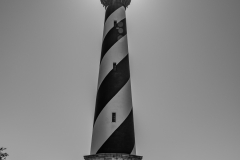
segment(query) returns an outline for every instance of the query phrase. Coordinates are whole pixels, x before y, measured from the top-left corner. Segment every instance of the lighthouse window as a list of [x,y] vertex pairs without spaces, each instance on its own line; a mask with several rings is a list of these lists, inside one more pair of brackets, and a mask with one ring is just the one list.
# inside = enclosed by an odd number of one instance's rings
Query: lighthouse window
[[114,27],[117,27],[117,21],[114,21]]
[[113,70],[116,71],[117,70],[117,66],[115,61],[113,64]]
[[112,114],[112,122],[116,122],[116,113],[114,111]]

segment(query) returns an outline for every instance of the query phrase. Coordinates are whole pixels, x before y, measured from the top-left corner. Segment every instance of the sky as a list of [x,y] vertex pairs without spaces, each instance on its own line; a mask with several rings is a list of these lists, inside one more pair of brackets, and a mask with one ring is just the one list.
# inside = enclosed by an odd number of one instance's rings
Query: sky
[[[154,159],[175,160],[236,160],[240,158],[240,31],[240,0],[133,0],[127,10],[127,22],[134,119],[137,154],[142,156],[146,160]],[[90,153],[90,149],[97,84],[105,11],[99,0],[0,0],[0,143],[0,147],[6,147],[9,155],[6,160],[79,160]]]

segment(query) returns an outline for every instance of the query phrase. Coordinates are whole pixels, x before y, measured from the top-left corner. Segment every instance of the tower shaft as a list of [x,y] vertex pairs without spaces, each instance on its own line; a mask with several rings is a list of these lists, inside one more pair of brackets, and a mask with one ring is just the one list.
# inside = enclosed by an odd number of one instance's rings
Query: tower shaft
[[106,7],[103,37],[98,82],[95,110],[93,128],[91,148],[91,155],[83,157],[87,160],[90,159],[98,159],[102,157],[117,157],[121,158],[126,157],[130,157],[131,159],[138,160],[142,159],[142,156],[135,156],[136,152],[135,145],[135,136],[134,129],[133,112],[131,92],[130,72],[128,51],[127,32],[125,8],[130,4],[130,0],[101,0],[102,4]]

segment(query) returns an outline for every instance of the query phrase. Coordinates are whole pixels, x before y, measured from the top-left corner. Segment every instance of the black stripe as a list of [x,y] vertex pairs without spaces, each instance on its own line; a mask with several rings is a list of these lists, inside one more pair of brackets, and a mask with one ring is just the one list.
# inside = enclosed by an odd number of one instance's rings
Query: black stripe
[[119,8],[123,6],[120,4],[114,4],[116,5],[111,5],[107,7],[107,9],[105,13],[105,23],[106,21],[111,14]]
[[115,27],[112,28],[106,35],[104,39],[102,44],[101,59],[102,61],[102,59],[106,53],[118,40],[118,36],[120,35],[125,36],[127,33],[126,20],[124,17],[124,19],[119,22],[119,23],[122,22],[123,22],[123,27],[120,27],[123,29],[123,33],[120,34],[118,31],[119,30]]
[[97,154],[100,153],[122,153],[131,154],[135,144],[134,127],[133,116],[133,112],[131,111],[127,118],[125,120],[113,133],[105,142],[100,148],[97,152]]
[[94,124],[98,116],[107,103],[116,95],[127,82],[130,78],[129,63],[129,59],[127,54],[117,65],[117,71],[111,70],[102,82],[99,88],[97,93],[95,111],[94,120]]

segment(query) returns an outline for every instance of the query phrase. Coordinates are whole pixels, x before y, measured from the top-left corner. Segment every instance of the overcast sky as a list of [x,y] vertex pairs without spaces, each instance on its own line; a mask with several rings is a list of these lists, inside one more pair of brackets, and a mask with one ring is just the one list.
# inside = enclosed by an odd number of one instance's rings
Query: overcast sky
[[[133,0],[127,10],[127,16],[129,51],[137,151],[145,160],[236,160],[240,158],[240,21],[240,0]],[[100,55],[105,11],[99,0],[0,0],[0,146],[6,147],[9,155],[8,160],[79,160],[90,153],[90,148]]]

